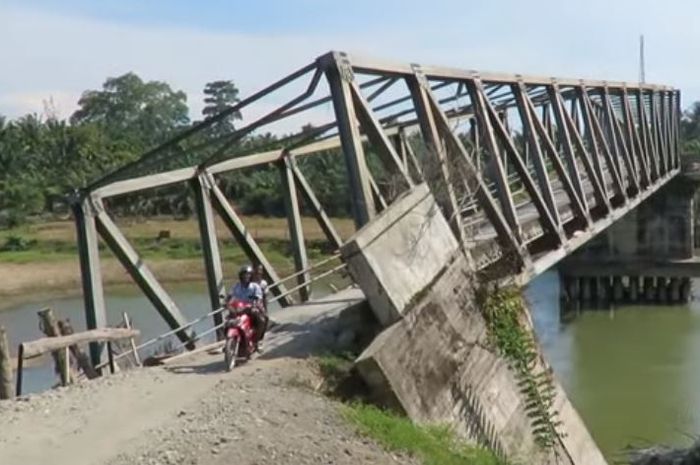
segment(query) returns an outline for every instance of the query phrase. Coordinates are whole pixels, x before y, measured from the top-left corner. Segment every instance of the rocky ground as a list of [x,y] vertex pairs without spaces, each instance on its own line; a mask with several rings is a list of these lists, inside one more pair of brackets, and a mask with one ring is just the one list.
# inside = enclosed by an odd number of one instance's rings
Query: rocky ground
[[[245,465],[290,464],[413,464],[412,460],[385,451],[371,441],[358,435],[342,416],[342,405],[318,393],[315,389],[321,381],[313,362],[307,357],[308,353],[352,340],[347,320],[321,306],[289,314],[288,321],[280,323],[268,337],[265,355],[228,373],[224,372],[222,355],[203,353],[181,360],[170,366],[133,370],[19,400],[0,403],[0,465],[154,465],[181,464],[212,465],[235,464]],[[352,302],[352,294],[344,300]]]

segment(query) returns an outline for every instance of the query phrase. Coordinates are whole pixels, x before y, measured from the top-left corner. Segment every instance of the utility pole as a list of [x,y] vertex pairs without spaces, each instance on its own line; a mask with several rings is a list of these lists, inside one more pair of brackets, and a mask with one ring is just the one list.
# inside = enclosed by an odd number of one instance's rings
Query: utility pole
[[644,39],[644,35],[640,35],[640,40],[639,63],[640,68],[639,71],[639,77],[640,83],[645,83],[645,68]]

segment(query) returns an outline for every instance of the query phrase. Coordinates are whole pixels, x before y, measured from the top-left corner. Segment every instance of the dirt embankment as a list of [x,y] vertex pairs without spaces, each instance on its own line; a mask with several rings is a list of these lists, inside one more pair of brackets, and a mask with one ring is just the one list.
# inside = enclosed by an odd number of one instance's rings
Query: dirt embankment
[[321,380],[314,363],[306,358],[309,353],[340,349],[360,336],[348,337],[348,331],[362,327],[361,294],[356,290],[349,290],[325,301],[318,301],[313,305],[295,308],[281,315],[266,339],[264,354],[228,373],[224,371],[222,355],[203,352],[181,359],[168,366],[132,370],[29,397],[25,400],[0,402],[0,465],[228,465],[395,464],[416,465],[413,459],[387,452],[371,441],[358,435],[342,416],[342,405],[318,393]]
[[339,404],[314,392],[310,387],[319,381],[313,367],[308,361],[289,358],[256,361],[226,374],[217,356],[207,363],[184,366],[168,371],[157,368],[139,370],[31,398],[27,401],[0,403],[0,415],[4,426],[0,431],[0,463],[11,465],[181,465],[276,465],[283,463],[300,465],[321,464],[412,464],[411,460],[386,452],[370,441],[357,435],[341,416]]
[[[26,300],[30,297],[38,294],[65,295],[77,294],[81,292],[80,267],[77,259],[63,261],[39,263],[6,263],[0,264],[0,310]],[[155,260],[149,263],[149,268],[161,282],[187,282],[200,281],[204,279],[204,272],[201,260],[192,259],[170,260]],[[115,259],[103,260],[101,270],[104,286],[131,283],[133,282],[122,266]]]

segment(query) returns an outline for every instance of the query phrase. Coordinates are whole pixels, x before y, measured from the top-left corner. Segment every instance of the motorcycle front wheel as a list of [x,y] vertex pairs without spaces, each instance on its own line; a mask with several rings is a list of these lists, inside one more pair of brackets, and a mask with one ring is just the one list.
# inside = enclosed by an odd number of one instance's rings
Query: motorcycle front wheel
[[235,366],[239,348],[240,341],[239,337],[236,336],[226,340],[224,349],[225,361],[226,370],[230,372]]

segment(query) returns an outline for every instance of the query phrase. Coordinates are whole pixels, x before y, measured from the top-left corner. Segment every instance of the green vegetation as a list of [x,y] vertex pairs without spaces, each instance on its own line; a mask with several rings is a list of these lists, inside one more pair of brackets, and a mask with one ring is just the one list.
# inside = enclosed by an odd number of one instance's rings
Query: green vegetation
[[366,403],[364,386],[352,370],[356,353],[326,353],[315,358],[323,381],[321,389],[325,394],[345,402],[341,411],[345,418],[362,434],[375,441],[388,450],[414,457],[425,465],[505,465],[505,463],[488,450],[468,445],[458,439],[448,427],[437,425],[426,426],[414,424],[410,419],[397,413]]
[[[12,120],[0,116],[0,228],[21,225],[30,217],[68,213],[67,196],[74,191],[138,159],[145,153],[202,121],[190,121],[186,95],[161,81],[144,81],[133,72],[106,79],[101,89],[84,91],[77,109],[69,119],[59,119],[50,107],[43,115],[31,114]],[[258,133],[232,138],[235,130],[234,122],[246,116],[237,111],[204,130],[173,146],[157,158],[149,159],[148,164],[125,170],[122,177],[135,176],[199,163],[214,156],[238,156],[282,147],[311,134],[313,126],[300,127],[295,137]],[[274,165],[266,168],[229,173],[219,178],[220,186],[228,198],[235,199],[236,208],[244,214],[284,215],[284,209],[279,172]],[[350,207],[343,159],[337,150],[299,160],[299,165],[329,215],[348,216]],[[109,210],[118,215],[173,215],[183,218],[193,213],[193,199],[185,184],[165,187],[143,193],[126,195],[108,201]],[[232,81],[216,81],[205,84],[203,117],[210,117],[238,102],[238,90]]]
[[[26,224],[10,229],[0,230],[0,262],[10,263],[54,262],[65,260],[77,259],[77,247],[74,237],[73,223],[67,221],[35,224]],[[145,260],[191,259],[201,259],[202,253],[196,221],[175,221],[162,219],[143,222],[123,223],[122,228],[132,244]],[[280,272],[292,271],[293,265],[286,220],[279,218],[269,218],[249,217],[244,220],[266,256]],[[318,227],[311,218],[304,218],[305,229],[308,233],[307,252],[311,262],[319,261],[328,256],[330,252],[329,247]],[[220,252],[225,262],[240,263],[247,261],[242,250],[224,229],[222,225],[217,228],[220,232]],[[337,219],[336,223],[342,236],[350,235],[353,229],[352,222],[344,219]],[[159,233],[164,230],[169,232],[169,237],[159,237]],[[109,254],[105,244],[101,242],[99,248]]]
[[371,405],[356,402],[345,406],[343,410],[344,416],[357,427],[361,433],[376,441],[388,450],[406,454],[418,459],[425,465],[500,465],[505,463],[486,450],[466,445],[459,440],[449,428],[442,426],[420,426],[413,423],[407,418]]
[[488,291],[482,290],[479,297],[480,307],[487,322],[491,342],[509,362],[519,381],[519,387],[526,400],[526,409],[532,425],[536,441],[542,448],[553,450],[561,434],[557,429],[559,425],[558,414],[553,408],[554,388],[552,374],[548,371],[539,369],[537,346],[531,332],[524,325],[526,310],[521,291],[516,286]]
[[695,102],[689,109],[684,112],[681,122],[681,129],[682,149],[684,153],[699,155],[700,153],[700,102]]

